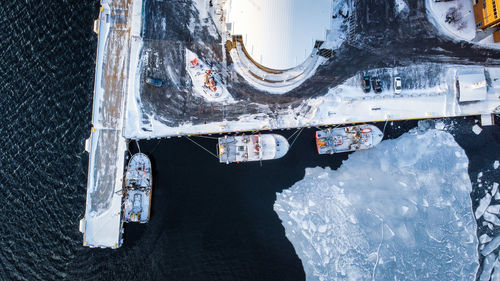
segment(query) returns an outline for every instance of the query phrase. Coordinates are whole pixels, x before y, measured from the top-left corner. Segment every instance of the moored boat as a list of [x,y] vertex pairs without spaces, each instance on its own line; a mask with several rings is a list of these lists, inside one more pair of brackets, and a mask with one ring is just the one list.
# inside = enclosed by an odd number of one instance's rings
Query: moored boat
[[149,221],[150,217],[152,190],[152,175],[151,162],[147,155],[141,153],[137,153],[132,156],[128,164],[125,176],[124,203],[123,222],[136,222],[145,223]]
[[233,163],[268,160],[282,158],[288,151],[289,147],[289,143],[283,136],[276,134],[256,134],[254,135],[225,136],[218,139],[218,145],[217,150],[220,162],[228,164]]
[[368,149],[380,143],[383,137],[383,133],[374,125],[363,124],[363,125],[350,126],[335,128],[329,128],[325,130],[316,131],[316,145],[319,154],[329,154],[347,152]]

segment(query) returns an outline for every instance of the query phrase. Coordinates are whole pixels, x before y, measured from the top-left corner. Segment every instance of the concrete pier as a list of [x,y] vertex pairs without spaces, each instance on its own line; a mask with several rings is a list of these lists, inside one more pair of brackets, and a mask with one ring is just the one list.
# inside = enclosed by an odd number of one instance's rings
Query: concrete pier
[[[132,9],[142,9],[142,5],[134,5],[132,0],[103,0],[98,21],[94,28],[98,35],[98,46],[96,64],[95,86],[93,99],[92,130],[90,138],[86,144],[86,149],[89,153],[89,163],[85,217],[80,221],[80,230],[83,234],[83,244],[90,247],[117,248],[121,246],[123,229],[122,216],[122,193],[125,159],[127,148],[127,141],[123,136],[122,131],[128,81],[128,71],[130,56],[130,50],[131,32],[134,18],[140,21],[141,10],[133,14]],[[133,16],[139,14],[139,19]]]

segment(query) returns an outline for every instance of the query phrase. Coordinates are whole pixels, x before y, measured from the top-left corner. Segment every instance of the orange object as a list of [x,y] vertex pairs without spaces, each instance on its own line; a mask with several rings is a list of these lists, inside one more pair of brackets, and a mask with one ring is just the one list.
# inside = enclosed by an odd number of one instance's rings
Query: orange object
[[[500,17],[498,17],[497,8],[498,2],[495,0],[484,0],[482,1],[474,1],[473,8],[476,26],[476,28],[484,30],[488,28],[492,28],[497,27],[500,23]],[[466,8],[463,8],[462,14],[466,14]]]
[[372,132],[372,129],[370,128],[363,128],[361,131],[361,133],[368,133]]
[[205,85],[206,86],[211,89],[211,90],[215,92],[217,90],[215,81],[211,75],[211,70],[207,70],[205,74],[204,73]]
[[493,35],[493,39],[494,43],[499,43],[500,41],[500,30],[498,30],[494,32]]
[[191,67],[199,66],[198,65],[199,63],[197,58],[194,58],[194,59],[190,61],[191,65]]

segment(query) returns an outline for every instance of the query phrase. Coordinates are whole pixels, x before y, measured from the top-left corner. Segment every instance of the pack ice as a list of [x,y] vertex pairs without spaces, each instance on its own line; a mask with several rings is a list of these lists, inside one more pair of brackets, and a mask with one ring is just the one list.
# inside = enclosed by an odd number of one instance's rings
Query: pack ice
[[289,189],[277,194],[274,209],[282,221],[287,237],[291,242],[303,264],[307,280],[474,280],[479,265],[477,248],[476,223],[473,215],[470,194],[472,187],[467,171],[468,160],[463,150],[448,132],[437,130],[419,131],[413,130],[395,140],[386,140],[372,150],[354,152],[336,172],[328,168],[308,168],[304,179],[298,182]]

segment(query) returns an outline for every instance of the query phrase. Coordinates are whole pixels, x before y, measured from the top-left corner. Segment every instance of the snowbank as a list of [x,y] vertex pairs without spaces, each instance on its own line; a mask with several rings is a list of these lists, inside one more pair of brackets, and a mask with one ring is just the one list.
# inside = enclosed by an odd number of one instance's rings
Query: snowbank
[[472,187],[467,171],[468,160],[464,152],[449,133],[437,129],[419,133],[415,130],[395,140],[384,141],[373,149],[352,154],[337,171],[317,167],[306,169],[305,178],[278,195],[274,207],[285,228],[286,235],[293,245],[306,270],[306,280],[474,280],[478,267],[478,259],[476,231],[476,222],[473,216],[470,195]]
[[[452,38],[455,38],[461,40],[470,41],[475,38],[476,32],[472,1],[468,0],[458,0],[446,2],[436,2],[433,0],[426,0],[427,14],[431,23],[442,33]],[[455,10],[454,16],[456,20],[450,23],[445,22],[447,15],[451,13]]]
[[404,12],[408,12],[408,7],[407,3],[403,0],[395,0],[395,5],[396,11],[398,14]]
[[[427,14],[430,22],[443,34],[451,38],[470,42],[483,47],[494,49],[500,49],[500,43],[495,43],[493,40],[493,34],[489,35],[479,40],[483,35],[476,39],[476,32],[473,8],[473,1],[467,0],[457,0],[446,2],[436,2],[433,0],[426,0]],[[450,23],[446,22],[447,15],[451,15],[456,19]],[[397,2],[403,0],[395,0]]]
[[500,43],[495,43],[493,38],[493,34],[487,36],[486,37],[478,42],[478,44],[489,48],[496,49],[500,49]]
[[[186,48],[185,53],[186,70],[190,77],[192,82],[192,92],[197,96],[204,98],[207,102],[230,103],[234,103],[235,101],[231,95],[227,90],[226,86],[223,82],[221,77],[218,71],[207,64],[202,60],[194,53]],[[212,76],[216,83],[216,90],[214,91],[210,90],[205,84],[205,75],[207,70],[209,70],[212,72]],[[193,62],[196,60],[196,63]]]

